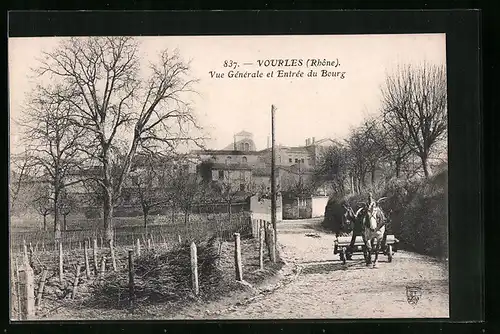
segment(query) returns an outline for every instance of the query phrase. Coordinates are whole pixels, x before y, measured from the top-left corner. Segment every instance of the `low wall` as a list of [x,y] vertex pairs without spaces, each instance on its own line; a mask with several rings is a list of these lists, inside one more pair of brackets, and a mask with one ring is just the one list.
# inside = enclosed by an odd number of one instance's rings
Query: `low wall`
[[312,201],[310,197],[304,198],[288,198],[283,200],[283,219],[304,219],[312,217]]
[[[252,219],[259,219],[271,221],[271,199],[261,199],[259,202],[258,196],[252,196],[250,199],[250,210]],[[276,218],[277,222],[281,221],[283,220],[282,205],[282,201],[281,196],[277,196],[276,205]]]
[[313,196],[311,199],[311,215],[313,218],[318,217],[323,217],[325,212],[326,206],[328,202],[329,198],[328,196]]

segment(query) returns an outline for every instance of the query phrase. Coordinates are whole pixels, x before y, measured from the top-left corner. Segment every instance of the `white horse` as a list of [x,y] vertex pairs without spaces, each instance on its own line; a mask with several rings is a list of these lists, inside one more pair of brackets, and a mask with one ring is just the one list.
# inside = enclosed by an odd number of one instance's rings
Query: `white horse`
[[385,231],[385,225],[386,219],[384,214],[378,203],[386,198],[384,197],[376,201],[371,200],[364,211],[362,216],[363,230],[362,238],[365,245],[364,253],[367,267],[372,263],[371,256],[375,253],[375,257],[373,263],[373,267],[376,267],[378,259],[378,254],[380,250],[382,241]]

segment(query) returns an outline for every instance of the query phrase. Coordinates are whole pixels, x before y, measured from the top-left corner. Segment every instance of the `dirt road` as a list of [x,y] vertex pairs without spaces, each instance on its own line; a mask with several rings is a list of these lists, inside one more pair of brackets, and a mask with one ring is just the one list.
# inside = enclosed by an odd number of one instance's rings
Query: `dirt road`
[[[297,318],[307,319],[316,318],[404,318],[408,317],[445,318],[449,317],[448,280],[448,270],[444,265],[429,257],[403,251],[396,252],[392,263],[387,263],[387,256],[379,256],[379,266],[375,268],[365,266],[362,254],[355,254],[352,261],[348,261],[346,265],[342,265],[337,255],[333,254],[334,235],[320,230],[320,220],[316,219],[283,222],[279,226],[279,241],[282,247],[284,256],[288,263],[298,267],[300,274],[289,284],[269,294],[260,296],[250,303],[218,316],[219,319],[274,319]],[[418,303],[414,307],[407,302],[406,286],[417,286],[421,288],[422,294]],[[305,234],[316,234],[315,238]]]

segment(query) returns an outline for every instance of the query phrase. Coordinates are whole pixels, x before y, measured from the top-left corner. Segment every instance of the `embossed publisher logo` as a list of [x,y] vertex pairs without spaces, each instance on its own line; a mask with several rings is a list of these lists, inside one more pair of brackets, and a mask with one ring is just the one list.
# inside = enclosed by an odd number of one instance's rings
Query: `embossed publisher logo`
[[406,289],[406,294],[408,303],[413,306],[417,304],[422,294],[422,289],[419,287],[411,286],[407,286]]

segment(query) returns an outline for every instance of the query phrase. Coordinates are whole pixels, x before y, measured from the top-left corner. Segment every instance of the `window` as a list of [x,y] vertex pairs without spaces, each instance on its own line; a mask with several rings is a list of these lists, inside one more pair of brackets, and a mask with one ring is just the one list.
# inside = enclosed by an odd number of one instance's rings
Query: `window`
[[219,170],[218,173],[219,179],[223,179],[224,177],[224,171],[223,170]]
[[304,163],[304,158],[303,159],[302,157],[301,162]]
[[278,156],[278,160],[280,164],[282,162],[281,157],[282,156]]
[[250,150],[250,146],[249,143],[244,143],[244,149],[245,151],[249,151]]
[[240,191],[245,191],[245,184],[241,183],[240,186]]
[[247,157],[242,157],[242,163],[247,163]]
[[226,159],[226,164],[231,162],[231,156],[228,156]]
[[292,158],[289,158],[289,162],[292,163]]
[[299,159],[295,158],[295,163],[298,163],[299,161]]

